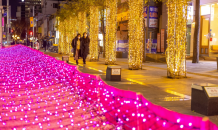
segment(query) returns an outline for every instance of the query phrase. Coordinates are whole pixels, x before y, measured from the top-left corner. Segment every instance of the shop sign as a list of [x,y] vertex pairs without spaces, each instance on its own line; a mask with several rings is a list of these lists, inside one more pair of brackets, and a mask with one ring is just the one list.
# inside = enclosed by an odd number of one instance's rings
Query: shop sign
[[144,7],[144,11],[143,14],[144,18],[147,18],[147,14],[148,10],[147,11],[148,8],[146,7],[148,6]]
[[149,21],[149,27],[154,28],[158,28],[158,19],[156,19],[150,18]]
[[161,52],[164,52],[164,48],[165,34],[165,29],[161,29]]
[[128,52],[128,40],[118,40],[117,45],[117,51]]
[[160,33],[158,33],[157,36],[157,51],[158,53],[161,52],[160,43],[160,38],[161,40]]
[[34,25],[33,17],[30,17],[30,27],[33,27]]
[[152,28],[158,28],[158,7],[154,6],[150,6],[149,9],[149,27]]
[[3,38],[6,38],[6,34],[7,33],[3,32]]

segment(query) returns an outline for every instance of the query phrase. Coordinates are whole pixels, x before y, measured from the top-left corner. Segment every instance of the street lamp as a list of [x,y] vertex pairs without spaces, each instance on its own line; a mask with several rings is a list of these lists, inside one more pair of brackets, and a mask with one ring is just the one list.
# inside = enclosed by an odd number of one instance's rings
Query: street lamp
[[16,35],[12,35],[12,36],[15,41],[15,46],[16,44],[17,39],[19,39],[21,38]]

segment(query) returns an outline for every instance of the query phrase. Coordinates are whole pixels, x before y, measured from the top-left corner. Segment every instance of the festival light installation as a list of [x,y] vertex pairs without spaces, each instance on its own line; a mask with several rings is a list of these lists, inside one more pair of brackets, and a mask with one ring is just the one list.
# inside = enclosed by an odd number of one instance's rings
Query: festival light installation
[[71,55],[72,57],[72,53],[71,51],[72,47],[71,45],[73,38],[75,38],[77,34],[78,27],[77,23],[78,21],[76,16],[72,16],[68,18],[63,20],[62,22],[61,20],[58,26],[58,31],[60,32],[59,35],[59,53],[64,54]]
[[67,23],[67,35],[68,49],[69,47],[68,55],[69,53],[72,57],[73,55],[72,51],[71,53],[72,47],[72,41],[77,35],[78,25],[78,21],[77,16],[72,16],[66,21]]
[[106,0],[106,8],[107,6],[106,11],[106,33],[105,40],[106,38],[105,49],[105,64],[115,64],[116,60],[116,39],[117,23],[117,0]]
[[99,49],[98,45],[98,41],[99,27],[99,10],[97,6],[91,6],[90,9],[90,61],[97,61],[98,59],[98,47]]
[[87,21],[86,12],[79,12],[78,15],[78,33],[82,34],[80,35],[82,36],[84,32],[87,32]]
[[58,28],[59,32],[59,42],[58,49],[58,53],[63,54],[64,52],[65,44],[64,46],[66,37],[64,34],[65,34],[65,26],[64,21],[60,21],[59,19],[58,23],[59,22]]
[[168,77],[175,78],[184,76],[185,78],[186,74],[186,39],[187,25],[186,27],[187,21],[187,13],[188,1],[190,0],[169,0],[167,1],[168,13],[168,20],[167,39],[168,47],[166,51],[167,69],[167,73]]
[[185,115],[174,112],[153,104],[147,100],[140,94],[134,92],[121,90],[115,88],[108,85],[97,76],[79,72],[76,66],[69,65],[52,57],[46,55],[36,50],[19,45],[10,48],[0,49],[0,74],[0,100],[1,102],[0,107],[1,111],[0,120],[0,129],[20,130],[39,129],[59,129],[68,130],[72,129],[77,130],[83,130],[87,129],[92,130],[120,130],[124,129],[129,130],[154,130],[158,129],[167,130],[171,129],[184,130],[198,130],[202,129],[207,130],[218,130],[217,126],[209,121],[202,121],[202,118],[193,116]]
[[129,7],[129,22],[128,26],[129,32],[129,53],[128,58],[129,69],[140,69],[142,68],[143,56],[143,0],[130,0],[128,1]]

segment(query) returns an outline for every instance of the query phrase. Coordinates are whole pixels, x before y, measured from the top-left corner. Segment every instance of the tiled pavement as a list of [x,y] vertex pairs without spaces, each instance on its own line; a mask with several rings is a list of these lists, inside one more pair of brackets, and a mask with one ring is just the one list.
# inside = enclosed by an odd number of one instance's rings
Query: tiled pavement
[[[166,64],[158,63],[151,63],[153,62],[143,64],[143,70],[128,70],[127,59],[117,59],[117,64],[122,67],[122,81],[118,82],[106,81],[106,74],[105,74],[107,66],[104,63],[104,59],[101,57],[99,62],[89,62],[85,65],[79,64],[79,69],[81,72],[100,75],[103,80],[108,84],[120,89],[129,90],[142,93],[145,98],[146,98],[155,104],[160,105],[168,109],[179,112],[184,114],[200,116],[204,117],[205,116],[191,111],[191,99],[190,101],[191,93],[191,84],[207,83],[218,84],[218,80],[217,63],[214,61],[202,61],[198,64],[192,64],[191,61],[187,61],[187,78],[179,79],[171,79],[167,78],[166,68]],[[218,125],[218,116],[210,116],[209,119]],[[46,52],[45,54],[55,57],[61,58],[62,55],[59,54]],[[71,56],[70,60],[70,64],[75,64],[75,62]],[[79,62],[82,63],[82,60]]]

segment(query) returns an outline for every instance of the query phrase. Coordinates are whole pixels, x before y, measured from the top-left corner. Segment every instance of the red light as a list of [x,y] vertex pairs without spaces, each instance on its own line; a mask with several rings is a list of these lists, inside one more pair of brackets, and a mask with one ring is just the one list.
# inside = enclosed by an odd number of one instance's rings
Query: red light
[[33,33],[34,32],[30,31],[30,35],[33,35]]

